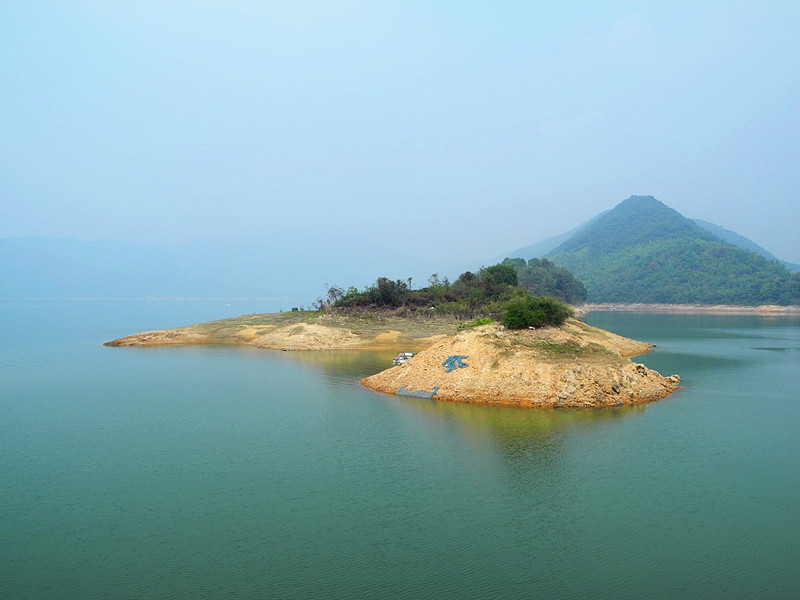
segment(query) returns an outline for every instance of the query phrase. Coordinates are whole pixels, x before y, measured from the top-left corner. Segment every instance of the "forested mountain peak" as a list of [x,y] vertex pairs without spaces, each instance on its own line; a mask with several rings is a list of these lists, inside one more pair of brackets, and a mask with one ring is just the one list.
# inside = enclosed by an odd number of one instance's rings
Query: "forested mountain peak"
[[571,271],[585,286],[590,302],[699,303],[704,304],[800,304],[800,276],[791,273],[780,263],[726,242],[651,196],[631,196],[575,234],[546,255],[552,262]]
[[583,251],[589,254],[602,254],[639,244],[679,238],[686,239],[715,240],[714,236],[675,210],[669,207],[652,196],[631,196],[606,213],[549,253],[550,257],[565,252]]

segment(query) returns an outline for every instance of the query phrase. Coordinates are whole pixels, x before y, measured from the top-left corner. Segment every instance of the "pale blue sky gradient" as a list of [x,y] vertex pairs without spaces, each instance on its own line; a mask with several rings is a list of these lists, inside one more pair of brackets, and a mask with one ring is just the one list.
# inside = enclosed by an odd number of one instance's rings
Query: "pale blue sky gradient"
[[687,216],[711,221],[750,238],[783,259],[800,263],[800,1],[531,2],[71,1],[9,1],[0,10],[0,199],[0,237],[41,236],[168,242],[297,231],[300,236],[327,229],[389,245],[430,245],[480,261],[565,231],[634,194],[654,196]]

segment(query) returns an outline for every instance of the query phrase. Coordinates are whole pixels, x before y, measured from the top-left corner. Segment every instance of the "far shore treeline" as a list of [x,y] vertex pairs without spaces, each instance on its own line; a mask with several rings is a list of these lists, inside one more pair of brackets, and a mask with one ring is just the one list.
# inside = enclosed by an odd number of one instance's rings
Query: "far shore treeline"
[[427,287],[412,289],[412,280],[393,280],[381,277],[372,285],[360,291],[353,286],[346,290],[334,285],[328,289],[326,298],[317,300],[316,309],[355,309],[392,310],[406,316],[432,316],[447,315],[462,319],[476,319],[475,324],[498,320],[511,329],[561,324],[574,313],[567,303],[580,303],[586,300],[586,291],[583,285],[566,270],[545,260],[533,259],[507,259],[500,264],[482,268],[477,272],[464,272],[453,282],[434,274],[429,279]]

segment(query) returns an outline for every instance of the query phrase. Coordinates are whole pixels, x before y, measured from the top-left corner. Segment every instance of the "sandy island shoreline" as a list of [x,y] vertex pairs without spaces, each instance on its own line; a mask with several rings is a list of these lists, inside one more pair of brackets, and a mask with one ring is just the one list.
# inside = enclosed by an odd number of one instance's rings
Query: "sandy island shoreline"
[[[396,395],[402,386],[407,390],[437,390],[436,400],[531,407],[598,407],[656,401],[678,388],[679,376],[667,378],[631,361],[629,357],[652,351],[652,344],[622,337],[572,318],[559,327],[547,327],[518,331],[507,331],[498,323],[464,329],[464,324],[453,318],[412,318],[384,313],[298,313],[249,315],[166,330],[145,332],[107,342],[107,346],[158,346],[212,344],[248,345],[266,349],[297,350],[398,349],[403,351],[420,350],[419,354],[406,363],[364,379],[361,383],[375,390]],[[446,374],[441,362],[454,355],[469,356],[469,367]]]

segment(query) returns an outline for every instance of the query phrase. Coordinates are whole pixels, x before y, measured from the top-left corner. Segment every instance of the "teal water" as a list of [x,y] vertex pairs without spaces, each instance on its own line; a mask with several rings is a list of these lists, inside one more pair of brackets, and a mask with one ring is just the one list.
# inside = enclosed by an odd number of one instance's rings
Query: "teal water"
[[245,301],[230,302],[1,300],[0,305],[0,597],[7,598],[727,598],[798,598],[800,587],[800,319],[593,313],[589,323],[657,344],[656,352],[634,359],[666,374],[680,373],[685,388],[656,404],[591,411],[544,411],[459,405],[381,395],[360,387],[359,378],[390,365],[392,352],[287,353],[232,347],[106,348],[101,343],[120,335],[275,308]]

